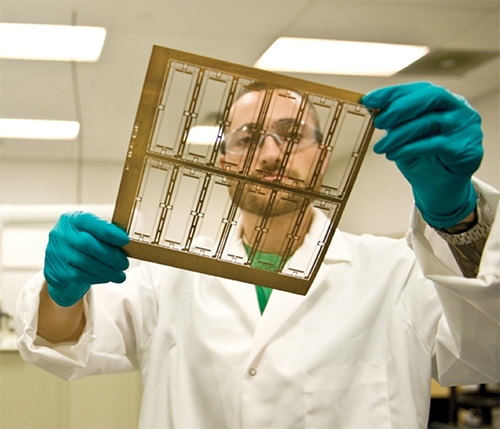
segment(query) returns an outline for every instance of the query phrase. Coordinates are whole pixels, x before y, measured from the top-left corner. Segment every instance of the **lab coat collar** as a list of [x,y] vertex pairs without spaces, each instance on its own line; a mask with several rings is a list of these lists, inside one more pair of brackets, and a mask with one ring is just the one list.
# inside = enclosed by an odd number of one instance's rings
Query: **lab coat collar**
[[[329,221],[325,214],[320,209],[313,209],[313,215],[311,225],[302,245],[292,257],[292,259],[304,257],[308,260],[316,244],[317,238],[322,236],[322,232]],[[346,237],[348,236],[338,229],[334,232],[334,236],[325,256],[324,263],[347,262],[351,260],[351,256]],[[229,240],[231,249],[237,250],[236,254],[245,254],[242,239],[242,228],[239,221],[230,236]]]
[[346,233],[342,232],[341,230],[337,229],[334,234],[334,236],[325,256],[323,263],[347,262],[351,261],[351,254],[349,250]]

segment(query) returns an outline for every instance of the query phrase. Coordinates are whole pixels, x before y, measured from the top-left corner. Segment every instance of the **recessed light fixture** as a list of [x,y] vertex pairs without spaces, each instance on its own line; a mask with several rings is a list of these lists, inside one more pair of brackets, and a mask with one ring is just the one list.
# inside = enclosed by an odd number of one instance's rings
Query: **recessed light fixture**
[[102,27],[79,26],[5,23],[0,23],[0,58],[9,59],[66,61],[75,61],[94,62],[99,59],[106,35],[106,29]]
[[78,135],[80,127],[79,123],[75,121],[45,120],[11,119],[0,118],[0,138],[23,139],[58,140],[74,140]]
[[213,144],[217,139],[220,129],[219,127],[215,126],[195,126],[189,130],[187,140],[189,143],[196,144],[209,145]]
[[428,53],[430,48],[422,46],[333,40],[280,37],[271,46],[259,59],[254,67],[273,71],[306,73],[369,76],[391,76]]

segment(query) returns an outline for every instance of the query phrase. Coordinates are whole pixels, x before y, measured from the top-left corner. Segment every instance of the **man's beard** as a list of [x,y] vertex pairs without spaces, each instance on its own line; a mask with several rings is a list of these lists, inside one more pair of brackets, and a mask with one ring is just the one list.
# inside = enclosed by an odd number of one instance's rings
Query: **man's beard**
[[[279,190],[274,190],[268,187],[247,184],[244,187],[240,197],[236,203],[241,210],[253,214],[264,216],[267,209],[267,216],[274,217],[292,213],[298,211],[303,203],[306,197],[295,195],[285,191]],[[234,202],[236,190],[235,186],[231,186],[230,195]]]

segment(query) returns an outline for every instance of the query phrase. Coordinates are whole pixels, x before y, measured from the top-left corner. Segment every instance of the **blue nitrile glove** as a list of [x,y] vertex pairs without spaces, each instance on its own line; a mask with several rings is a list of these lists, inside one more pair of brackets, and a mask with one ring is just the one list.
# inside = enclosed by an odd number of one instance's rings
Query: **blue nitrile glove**
[[112,282],[119,283],[125,281],[125,271],[129,265],[128,259],[119,247],[126,245],[129,241],[127,234],[117,226],[99,218],[90,213],[78,212],[73,212],[62,215],[50,234],[45,256],[44,276],[48,284],[48,291],[52,299],[58,304],[65,307],[73,305],[83,297],[92,284]]
[[465,218],[475,209],[477,197],[470,178],[480,165],[483,153],[482,142],[481,119],[478,113],[472,109],[464,98],[453,94],[444,88],[421,82],[388,87],[373,91],[363,97],[362,102],[368,108],[382,109],[374,119],[374,127],[387,130],[387,134],[375,144],[374,151],[380,154],[385,153],[387,158],[394,161],[399,169],[412,186],[415,202],[424,219],[428,224],[438,228],[446,228],[454,225]]

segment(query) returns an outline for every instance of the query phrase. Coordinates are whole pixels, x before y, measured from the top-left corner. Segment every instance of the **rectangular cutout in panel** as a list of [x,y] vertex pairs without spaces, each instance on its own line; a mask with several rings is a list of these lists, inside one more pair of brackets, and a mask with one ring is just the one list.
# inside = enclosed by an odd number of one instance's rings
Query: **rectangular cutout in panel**
[[359,151],[366,123],[370,119],[363,115],[358,114],[352,106],[345,104],[341,112],[337,126],[329,146],[330,153],[328,166],[322,184],[326,193],[329,189],[331,194],[338,196],[343,194],[346,182],[355,164],[354,162],[359,155]]
[[162,204],[164,189],[168,181],[169,171],[152,165],[151,159],[146,162],[140,193],[135,198],[136,202],[134,212],[131,218],[133,222],[130,230],[131,238],[149,242],[153,241],[158,217]]
[[187,247],[186,239],[195,217],[199,215],[194,209],[198,195],[197,189],[199,188],[201,178],[195,174],[186,174],[182,171],[178,178],[174,196],[174,200],[169,211],[162,236],[161,244],[169,245],[169,243],[174,244],[180,244],[183,250]]
[[207,204],[204,214],[194,240],[194,247],[191,249],[195,252],[197,247],[202,255],[207,252],[214,253],[216,244],[221,236],[225,225],[224,220],[230,206],[231,202],[228,191],[228,185],[216,179],[211,184],[207,198],[210,201],[217,201],[217,204]]
[[[196,123],[192,123],[188,135],[187,158],[198,162],[209,163],[212,158],[210,156],[214,148],[218,132],[221,127],[221,118],[219,113],[221,106],[224,101],[227,88],[230,84],[231,80],[227,77],[219,73],[212,72],[201,88],[198,106],[196,113]],[[199,129],[203,129],[207,130],[212,129],[212,133],[209,133],[201,139],[197,137],[201,134],[194,132]],[[211,134],[212,140],[209,139]],[[189,136],[192,136],[190,140]]]
[[[127,231],[132,241],[124,248],[131,257],[301,294],[307,293],[320,267],[339,221],[373,132],[371,113],[360,104],[361,94],[196,55],[154,46],[129,146],[112,221]],[[267,263],[261,252],[278,254],[277,263]],[[276,231],[280,231],[280,239],[276,240]]]
[[152,145],[151,150],[155,152],[174,154],[178,149],[178,144],[183,130],[184,122],[186,118],[186,105],[189,101],[194,77],[193,70],[189,68],[179,70],[174,66],[170,70],[167,82],[168,86],[165,87],[162,100],[158,106],[158,113],[155,131],[155,135],[152,141]]

